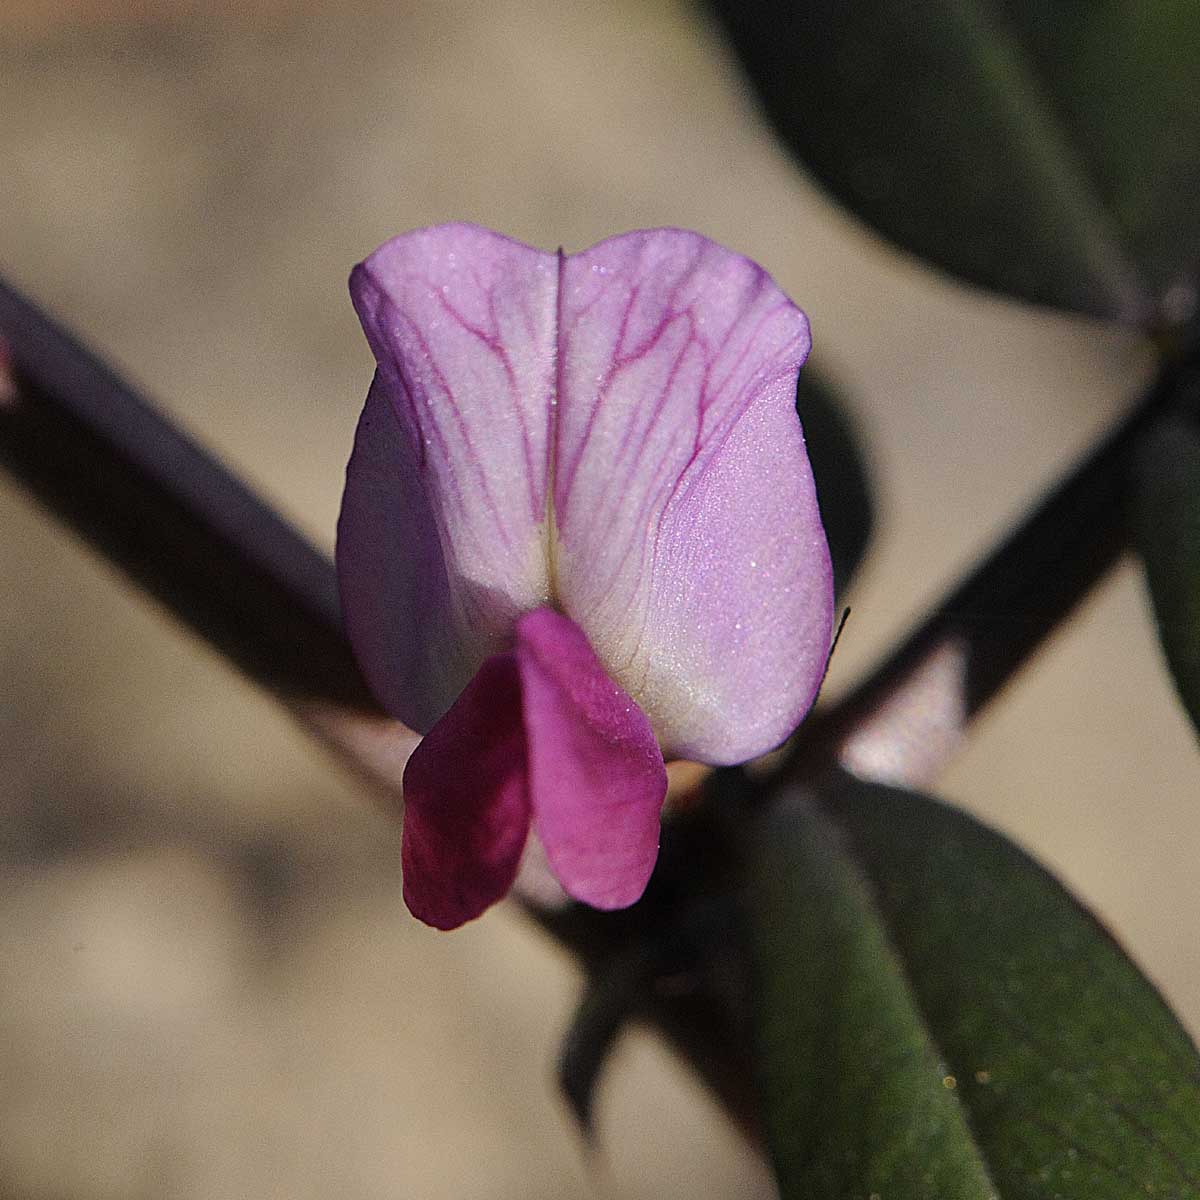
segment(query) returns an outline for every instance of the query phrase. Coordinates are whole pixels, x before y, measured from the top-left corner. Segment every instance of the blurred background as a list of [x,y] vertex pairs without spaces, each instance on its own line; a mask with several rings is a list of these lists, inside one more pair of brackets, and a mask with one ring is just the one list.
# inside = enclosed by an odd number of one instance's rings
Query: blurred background
[[[716,29],[699,6],[667,1],[243,0],[6,0],[0,10],[0,270],[114,361],[321,545],[330,550],[344,464],[372,366],[345,294],[348,268],[391,233],[452,218],[478,221],[540,246],[579,249],[616,231],[661,223],[692,227],[761,261],[810,314],[822,369],[848,393],[873,465],[880,521],[828,687],[845,688],[1126,404],[1152,366],[1137,336],[967,291],[892,250],[821,196],[772,141]],[[507,907],[448,937],[408,919],[400,899],[397,829],[277,709],[0,479],[0,1197],[27,1200],[294,1198],[769,1197],[768,1173],[686,1071],[648,1034],[624,1038],[600,1094],[601,1153],[588,1157],[553,1089],[553,1062],[579,980],[569,960]],[[1169,690],[1136,571],[1125,566],[985,717],[938,790],[1019,839],[1099,910],[1195,1033],[1200,1027],[1195,741]]]

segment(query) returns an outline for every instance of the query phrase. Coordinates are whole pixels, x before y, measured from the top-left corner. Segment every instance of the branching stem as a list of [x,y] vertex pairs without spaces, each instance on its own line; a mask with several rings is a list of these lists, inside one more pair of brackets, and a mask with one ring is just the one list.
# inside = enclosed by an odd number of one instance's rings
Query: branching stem
[[[364,685],[340,626],[333,567],[322,555],[206,452],[145,403],[131,388],[16,292],[0,282],[0,462],[48,508],[248,676],[273,692],[315,732],[351,762],[390,803],[398,803],[400,772],[412,736],[381,712]],[[833,710],[809,721],[781,770],[794,780],[837,761],[863,774],[913,783],[936,772],[972,717],[990,700],[1112,564],[1124,545],[1121,493],[1126,463],[1139,435],[1160,412],[1191,401],[1200,387],[1200,355],[1194,349],[1173,359],[1141,403],[931,614],[878,669]],[[702,990],[653,1002],[646,1012],[744,1121],[752,1120],[746,1068],[734,1044],[714,1034],[725,1020],[723,1007]],[[625,914],[536,913],[544,927],[592,964],[602,946],[636,934],[641,905]],[[669,859],[655,886],[671,891]]]

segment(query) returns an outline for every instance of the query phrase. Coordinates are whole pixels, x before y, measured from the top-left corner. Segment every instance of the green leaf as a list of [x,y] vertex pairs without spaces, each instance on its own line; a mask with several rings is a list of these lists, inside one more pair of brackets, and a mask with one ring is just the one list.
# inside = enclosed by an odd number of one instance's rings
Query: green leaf
[[601,1072],[618,1037],[631,1017],[635,1013],[661,962],[662,954],[651,940],[642,939],[605,960],[589,977],[560,1050],[557,1073],[560,1092],[568,1104],[583,1136],[591,1144],[595,1138],[594,1113],[595,1095]]
[[973,282],[1023,298],[1147,325],[1194,299],[1194,271],[1200,255],[1200,104],[1195,100],[1200,48],[1200,6],[1192,0],[1055,0],[937,0],[919,5],[906,0],[712,0],[767,111],[782,139],[837,198],[900,245]]
[[1136,543],[1143,559],[1160,635],[1178,691],[1195,724],[1200,731],[1200,427],[1183,415],[1164,419],[1142,441],[1134,460],[1131,482],[1131,519]]
[[810,362],[799,375],[797,405],[813,470],[822,518],[830,548],[837,595],[842,596],[867,549],[873,528],[873,500],[865,461],[859,445],[858,433],[842,399]]
[[1163,1001],[1098,923],[1041,868],[1001,836],[947,805],[889,788],[844,779],[832,788],[821,809],[793,795],[761,817],[748,834],[747,918],[756,982],[753,1010],[766,1129],[784,1200],[972,1200],[1002,1196],[1007,1200],[1111,1200],[1200,1197],[1200,1058]]

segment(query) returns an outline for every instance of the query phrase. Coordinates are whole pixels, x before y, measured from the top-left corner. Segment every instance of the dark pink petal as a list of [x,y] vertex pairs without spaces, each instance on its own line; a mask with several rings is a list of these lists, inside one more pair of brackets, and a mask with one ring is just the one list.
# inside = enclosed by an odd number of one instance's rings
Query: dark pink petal
[[507,893],[515,878],[532,816],[553,872],[571,896],[602,909],[625,907],[640,898],[657,858],[660,814],[667,783],[662,756],[645,714],[606,674],[577,625],[546,607],[518,621],[515,651],[489,657],[449,710],[412,753],[404,775],[405,809],[402,849],[405,900],[413,914],[434,927],[451,929],[477,916]]
[[348,634],[373,687],[393,714],[422,733],[442,715],[485,658],[508,644],[517,615],[547,601],[549,590],[546,542],[548,440],[555,380],[558,259],[477,227],[452,225],[410,233],[387,242],[354,270],[351,294],[379,368],[360,424],[339,523],[338,566]]
[[405,806],[402,848],[404,898],[412,914],[439,929],[452,929],[475,917],[508,893],[516,874],[529,827],[529,786],[519,678],[515,655],[506,652],[488,659],[444,716],[425,737],[410,757],[404,773]]
[[560,299],[560,388],[555,447],[556,578],[558,602],[585,632],[601,663],[642,706],[669,752],[718,764],[741,761],[774,747],[789,734],[813,702],[830,645],[833,598],[829,558],[795,404],[795,382],[811,343],[805,318],[757,265],[691,232],[658,230],[622,235],[566,260]]
[[641,896],[657,858],[661,809],[667,786],[665,767],[650,723],[634,701],[607,675],[580,629],[569,619],[547,608],[524,615],[517,627],[516,657],[521,677],[533,819],[553,872],[570,895],[602,910],[629,906]]

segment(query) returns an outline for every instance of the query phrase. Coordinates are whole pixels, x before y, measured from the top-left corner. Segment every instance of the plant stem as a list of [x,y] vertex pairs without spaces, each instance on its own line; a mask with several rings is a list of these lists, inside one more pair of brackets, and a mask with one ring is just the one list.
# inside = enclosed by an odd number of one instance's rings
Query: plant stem
[[14,290],[0,281],[0,462],[51,511],[254,681],[270,690],[393,802],[399,803],[399,776],[414,737],[381,711],[365,685],[341,629],[335,576],[329,561],[214,458],[165,419],[118,376]]
[[[0,282],[0,460],[43,504],[253,680],[275,693],[305,724],[355,766],[390,804],[398,804],[400,775],[414,736],[383,714],[367,691],[341,629],[332,564],[206,452],[152,409],[124,382],[21,296]],[[793,779],[836,760],[875,777],[914,782],[940,765],[972,716],[987,703],[1113,562],[1125,542],[1120,500],[1125,464],[1141,430],[1161,411],[1199,387],[1196,352],[1168,367],[1137,409],[843,703],[807,723],[783,769]],[[752,1120],[752,1094],[726,1009],[703,989],[685,995],[652,999],[645,1012],[712,1085],[744,1123]],[[525,900],[541,924],[588,962],[616,935],[644,927],[645,914],[558,914]]]
[[792,779],[809,775],[818,760],[835,762],[863,778],[917,788],[933,780],[960,745],[972,718],[987,705],[1116,561],[1127,544],[1123,505],[1128,466],[1141,435],[1159,415],[1190,402],[1200,387],[1200,354],[1194,351],[1167,364],[1134,410],[1053,489],[1030,514],[911,631],[898,648],[837,704],[805,724],[782,769]]

